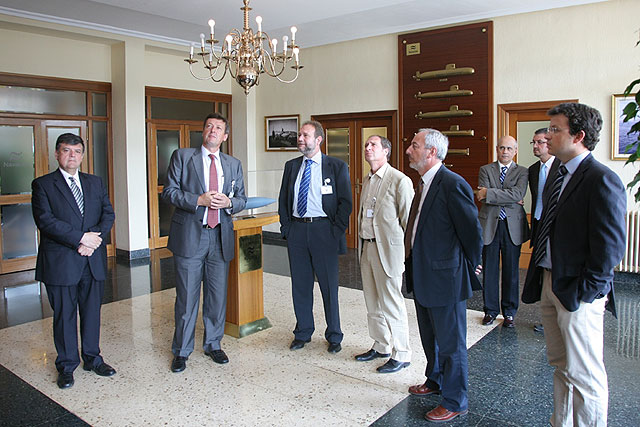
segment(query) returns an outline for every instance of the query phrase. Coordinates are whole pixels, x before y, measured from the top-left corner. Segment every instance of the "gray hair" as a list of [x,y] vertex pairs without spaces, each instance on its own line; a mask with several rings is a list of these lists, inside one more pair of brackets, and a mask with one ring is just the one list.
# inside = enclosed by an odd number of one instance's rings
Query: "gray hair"
[[390,160],[391,158],[392,145],[390,141],[390,140],[383,136],[376,134],[373,135],[369,136],[368,140],[369,139],[373,137],[376,137],[380,139],[380,141],[382,148],[386,148],[388,151],[387,156],[387,160]]
[[447,137],[439,131],[435,129],[429,128],[422,128],[417,132],[426,132],[425,137],[425,148],[436,148],[437,154],[437,158],[442,161],[445,159],[447,153],[448,147],[449,142]]

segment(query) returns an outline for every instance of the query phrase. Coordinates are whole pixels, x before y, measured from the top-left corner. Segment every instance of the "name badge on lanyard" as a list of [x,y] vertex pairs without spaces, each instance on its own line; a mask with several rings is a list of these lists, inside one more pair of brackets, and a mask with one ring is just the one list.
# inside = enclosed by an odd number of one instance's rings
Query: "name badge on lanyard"
[[330,183],[330,178],[326,178],[324,181],[324,183],[321,187],[321,194],[324,195],[333,194],[333,189]]

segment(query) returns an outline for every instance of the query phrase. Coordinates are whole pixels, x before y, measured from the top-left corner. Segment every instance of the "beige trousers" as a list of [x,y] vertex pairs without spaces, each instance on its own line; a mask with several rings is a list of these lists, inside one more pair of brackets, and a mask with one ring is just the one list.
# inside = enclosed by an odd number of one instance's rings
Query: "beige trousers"
[[402,276],[394,277],[387,276],[381,264],[376,243],[364,241],[360,263],[364,295],[367,312],[369,335],[374,341],[373,349],[381,353],[391,353],[391,358],[401,362],[411,362],[411,350],[409,345],[407,312],[404,298],[401,291],[402,283]]
[[556,368],[553,379],[554,389],[554,411],[550,420],[551,425],[555,427],[566,426],[607,426],[608,394],[607,376],[603,358],[603,317],[607,298],[596,299],[591,303],[581,302],[579,308],[574,312],[567,311],[552,291],[551,272],[544,270],[543,287],[541,299],[541,311],[549,363]]

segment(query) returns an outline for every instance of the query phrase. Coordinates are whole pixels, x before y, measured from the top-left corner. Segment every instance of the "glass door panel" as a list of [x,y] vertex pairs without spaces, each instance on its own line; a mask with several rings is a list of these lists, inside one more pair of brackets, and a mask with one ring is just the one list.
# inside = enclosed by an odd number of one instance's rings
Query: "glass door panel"
[[34,126],[6,126],[0,126],[0,195],[23,194],[31,194],[31,182],[35,177],[35,143]]
[[[172,153],[177,149],[180,148],[180,130],[157,130],[156,134],[157,148],[157,187],[164,186],[166,182],[167,172]],[[160,192],[163,190],[159,189],[157,190]]]
[[57,138],[64,133],[71,133],[81,137],[85,145],[85,154],[80,169],[83,172],[91,173],[89,166],[89,160],[91,156],[91,151],[87,139],[86,131],[87,127],[86,122],[58,121],[43,121],[44,131],[45,136],[46,148],[48,155],[47,171],[44,173],[49,173],[55,171],[58,167],[58,163],[55,157],[55,146]]

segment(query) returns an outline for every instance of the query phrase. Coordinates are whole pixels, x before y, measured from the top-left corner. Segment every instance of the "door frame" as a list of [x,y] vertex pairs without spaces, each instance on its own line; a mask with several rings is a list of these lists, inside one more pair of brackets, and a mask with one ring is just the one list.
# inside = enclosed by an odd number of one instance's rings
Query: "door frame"
[[[358,139],[363,127],[369,127],[368,123],[372,121],[387,121],[389,124],[389,130],[386,134],[392,145],[392,154],[390,162],[393,166],[399,169],[402,160],[401,145],[399,142],[397,134],[397,110],[385,110],[383,111],[361,112],[316,115],[312,115],[310,119],[320,122],[324,129],[338,127],[345,128],[349,128],[350,135],[353,135],[356,140]],[[350,143],[349,152],[349,171],[351,182],[353,208],[349,220],[349,226],[347,230],[347,247],[352,248],[357,248],[358,229],[357,218],[360,202],[360,195],[362,184],[359,178],[362,174],[362,162],[355,160],[359,159],[357,151],[360,147],[354,143]],[[324,140],[321,149],[325,154],[327,150],[327,145]]]

